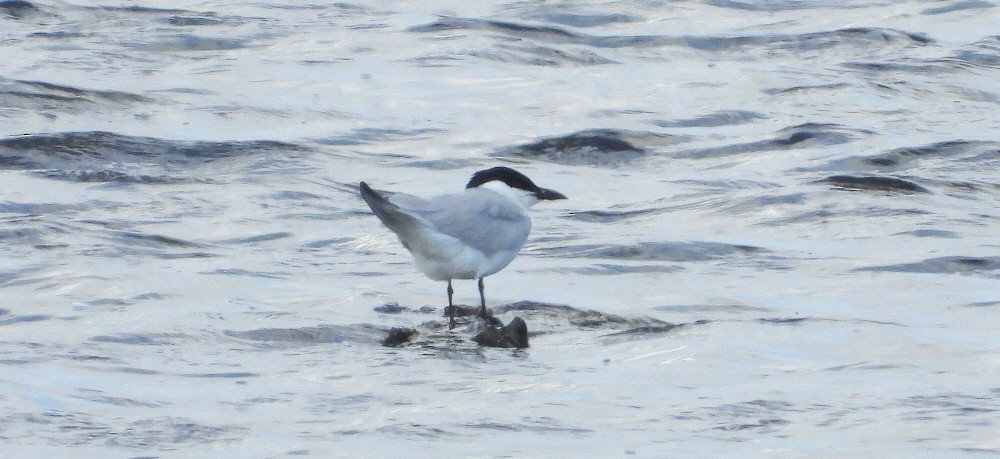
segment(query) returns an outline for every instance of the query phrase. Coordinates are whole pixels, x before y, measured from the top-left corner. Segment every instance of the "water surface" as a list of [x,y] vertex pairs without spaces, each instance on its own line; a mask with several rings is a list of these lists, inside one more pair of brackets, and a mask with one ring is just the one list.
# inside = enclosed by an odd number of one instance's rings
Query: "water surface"
[[[501,457],[628,456],[974,456],[998,454],[1000,259],[1000,152],[997,81],[1000,61],[995,2],[797,2],[705,0],[694,2],[483,2],[446,6],[433,2],[355,4],[168,2],[122,3],[0,2],[3,67],[0,71],[0,366],[0,455],[14,457],[233,457],[405,455]],[[535,206],[533,234],[517,261],[486,281],[488,300],[504,320],[523,316],[532,335],[529,350],[478,348],[469,329],[440,330],[446,287],[418,274],[405,250],[356,197],[356,182],[425,195],[458,191],[474,170],[507,164],[572,199]],[[392,326],[419,330],[412,343],[391,349],[381,343]],[[475,282],[455,282],[458,302],[477,304]]]

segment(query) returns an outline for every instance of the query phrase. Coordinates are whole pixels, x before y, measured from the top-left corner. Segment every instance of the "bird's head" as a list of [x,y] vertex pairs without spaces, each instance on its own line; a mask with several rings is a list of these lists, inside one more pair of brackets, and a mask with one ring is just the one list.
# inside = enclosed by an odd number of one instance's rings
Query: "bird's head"
[[499,166],[476,172],[467,185],[467,189],[479,187],[488,188],[514,198],[525,206],[529,207],[541,200],[550,200],[567,199],[566,196],[554,190],[539,187],[525,175],[511,168],[503,166]]

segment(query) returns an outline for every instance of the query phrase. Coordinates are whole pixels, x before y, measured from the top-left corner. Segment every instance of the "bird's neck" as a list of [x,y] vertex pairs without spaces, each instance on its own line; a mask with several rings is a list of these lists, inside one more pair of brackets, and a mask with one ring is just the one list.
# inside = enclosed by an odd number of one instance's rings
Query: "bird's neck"
[[511,187],[500,181],[491,181],[480,185],[481,188],[485,188],[498,193],[516,203],[527,210],[539,201],[533,193],[517,188]]

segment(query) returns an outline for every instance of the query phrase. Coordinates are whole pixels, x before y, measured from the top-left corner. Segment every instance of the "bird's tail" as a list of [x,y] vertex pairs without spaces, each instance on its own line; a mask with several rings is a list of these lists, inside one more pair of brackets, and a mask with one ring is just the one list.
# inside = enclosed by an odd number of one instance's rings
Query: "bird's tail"
[[382,193],[373,189],[364,182],[360,182],[360,192],[361,196],[379,219],[389,228],[401,236],[401,240],[405,239],[404,235],[426,225],[424,221],[405,212],[398,206],[394,204]]

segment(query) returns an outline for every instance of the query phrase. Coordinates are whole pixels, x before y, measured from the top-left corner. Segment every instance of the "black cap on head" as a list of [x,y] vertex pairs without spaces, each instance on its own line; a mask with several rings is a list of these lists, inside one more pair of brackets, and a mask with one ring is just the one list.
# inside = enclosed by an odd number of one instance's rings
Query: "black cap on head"
[[538,191],[539,187],[532,182],[528,177],[517,171],[511,168],[503,166],[499,166],[488,169],[479,171],[473,175],[466,188],[473,188],[494,180],[503,182],[513,188],[517,188],[532,192]]
[[479,171],[475,173],[465,188],[473,188],[492,181],[499,181],[504,183],[511,188],[516,188],[531,192],[538,200],[547,200],[566,199],[566,196],[553,190],[539,187],[531,181],[528,177],[517,171],[511,168],[503,166],[499,166],[488,169]]

